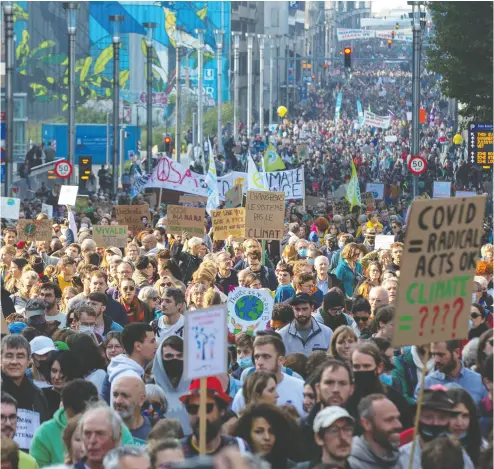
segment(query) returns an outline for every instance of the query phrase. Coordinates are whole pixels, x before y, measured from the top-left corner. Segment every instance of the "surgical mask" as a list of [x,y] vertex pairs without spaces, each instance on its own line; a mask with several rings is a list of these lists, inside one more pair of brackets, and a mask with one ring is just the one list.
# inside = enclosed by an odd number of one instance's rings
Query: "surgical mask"
[[253,366],[254,366],[253,363],[252,357],[247,357],[243,358],[239,358],[238,361],[239,366],[243,369],[249,368]]
[[383,375],[380,376],[380,379],[382,383],[388,386],[391,386],[392,384],[392,376],[383,374]]
[[298,254],[302,257],[307,257],[308,253],[308,249],[306,248],[302,248],[298,250]]
[[80,325],[79,328],[79,332],[82,333],[88,334],[88,335],[93,333],[94,331],[95,326],[86,326]]
[[307,258],[308,263],[312,265],[314,265],[315,259],[313,258]]
[[419,422],[419,428],[418,426],[419,433],[422,438],[426,443],[440,437],[447,436],[449,435],[449,425],[434,425],[426,424],[422,422]]
[[338,246],[340,249],[343,248],[344,244],[345,246],[344,242],[338,242]]
[[83,228],[87,228],[90,226],[86,223],[81,223],[81,229]]

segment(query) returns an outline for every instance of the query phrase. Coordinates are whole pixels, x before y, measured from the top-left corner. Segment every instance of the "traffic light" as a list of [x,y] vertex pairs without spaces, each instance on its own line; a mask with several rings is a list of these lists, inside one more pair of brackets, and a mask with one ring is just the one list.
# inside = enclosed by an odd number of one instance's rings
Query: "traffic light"
[[164,142],[165,152],[167,155],[171,155],[172,146],[171,142],[171,138],[169,135],[165,135],[164,138]]
[[390,39],[386,42],[388,42],[388,49],[390,49],[392,44],[392,40]]
[[346,47],[344,50],[344,66],[347,68],[351,68],[351,55],[352,51],[350,47]]
[[396,29],[398,30],[399,29],[399,25],[400,24],[396,23],[395,28]]
[[92,156],[79,156],[79,184],[80,188],[85,188],[91,174],[92,170]]
[[394,39],[395,35],[395,31],[393,30],[391,33],[392,39]]
[[324,69],[327,69],[328,67],[329,66],[325,63],[323,66]]

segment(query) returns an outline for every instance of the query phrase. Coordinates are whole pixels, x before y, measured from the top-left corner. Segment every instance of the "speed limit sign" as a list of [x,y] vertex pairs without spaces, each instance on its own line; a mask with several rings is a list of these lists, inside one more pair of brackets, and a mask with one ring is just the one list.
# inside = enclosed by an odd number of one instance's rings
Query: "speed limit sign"
[[54,171],[56,175],[57,176],[61,178],[68,178],[72,175],[73,168],[70,162],[66,160],[61,160],[57,161],[54,167]]
[[411,173],[415,175],[419,175],[426,171],[427,165],[426,161],[423,157],[419,156],[413,156],[410,160],[408,166],[408,168]]

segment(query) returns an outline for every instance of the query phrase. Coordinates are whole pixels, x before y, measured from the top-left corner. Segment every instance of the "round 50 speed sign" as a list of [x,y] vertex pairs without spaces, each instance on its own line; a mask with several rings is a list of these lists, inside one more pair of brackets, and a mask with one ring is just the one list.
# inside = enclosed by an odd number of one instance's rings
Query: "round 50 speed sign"
[[427,165],[426,161],[423,157],[419,156],[413,156],[410,160],[408,166],[408,168],[411,173],[415,175],[419,175],[426,171]]
[[57,176],[61,178],[68,178],[72,175],[73,168],[70,162],[66,160],[61,160],[57,161],[54,167],[54,171],[56,175]]

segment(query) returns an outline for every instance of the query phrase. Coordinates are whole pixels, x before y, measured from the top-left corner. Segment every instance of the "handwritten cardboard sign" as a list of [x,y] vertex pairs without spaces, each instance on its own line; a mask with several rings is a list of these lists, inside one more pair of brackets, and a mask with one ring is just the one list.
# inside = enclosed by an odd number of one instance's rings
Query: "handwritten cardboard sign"
[[240,184],[236,184],[234,187],[225,193],[225,208],[234,208],[242,206],[243,198],[243,186]]
[[204,234],[204,226],[205,208],[189,207],[185,206],[169,205],[167,209],[167,232],[173,234],[177,234],[181,235],[183,231],[186,231],[189,235],[202,237]]
[[150,219],[149,204],[143,204],[141,205],[119,205],[115,206],[117,220],[119,225],[126,225],[133,234],[136,234],[145,229],[149,222]]
[[270,240],[282,239],[284,232],[285,198],[285,192],[255,191],[248,191],[246,200],[245,237],[252,238]]
[[17,236],[19,240],[30,242],[35,241],[46,241],[51,242],[53,234],[52,229],[52,222],[46,219],[40,220],[20,219],[17,224]]
[[179,198],[179,203],[200,204],[204,204],[204,206],[207,202],[207,197],[195,195],[181,195]]
[[98,246],[106,246],[124,247],[127,245],[128,231],[128,227],[124,225],[93,225],[93,238]]
[[231,236],[238,239],[244,239],[245,235],[245,209],[241,207],[239,208],[232,208],[216,210],[212,210],[211,214],[212,216],[212,224],[214,231],[214,240],[224,240]]
[[402,268],[396,303],[396,313],[393,346],[421,345],[433,342],[467,338],[472,290],[477,258],[480,248],[486,199],[482,196],[476,197],[414,200],[410,209],[406,242],[401,262]]

